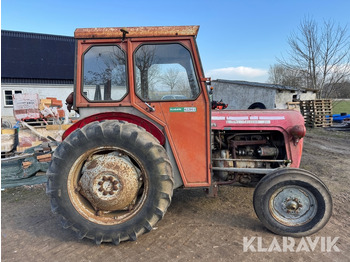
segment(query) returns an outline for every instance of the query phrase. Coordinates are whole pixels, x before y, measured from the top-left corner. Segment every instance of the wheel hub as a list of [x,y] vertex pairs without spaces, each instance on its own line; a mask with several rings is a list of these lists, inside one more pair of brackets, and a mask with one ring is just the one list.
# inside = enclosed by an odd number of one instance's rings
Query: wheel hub
[[286,204],[287,213],[289,211],[296,211],[298,208],[299,207],[297,202],[293,201],[288,201]]
[[[296,214],[300,213],[302,211],[303,207],[303,206],[300,199],[296,198],[289,197],[285,199],[285,200],[282,204],[282,210],[287,213]],[[304,200],[305,202],[305,199]]]
[[285,186],[275,192],[272,196],[270,200],[269,208],[271,213],[273,217],[281,223],[285,225],[291,226],[295,226],[304,224],[311,220],[315,216],[317,209],[317,205],[316,200],[313,194],[305,188],[297,186]]
[[82,174],[79,184],[81,188],[79,192],[89,201],[96,211],[110,211],[123,210],[130,207],[136,198],[139,187],[139,170],[135,167],[127,156],[120,153],[113,152],[105,155],[97,155],[88,160],[83,167]]

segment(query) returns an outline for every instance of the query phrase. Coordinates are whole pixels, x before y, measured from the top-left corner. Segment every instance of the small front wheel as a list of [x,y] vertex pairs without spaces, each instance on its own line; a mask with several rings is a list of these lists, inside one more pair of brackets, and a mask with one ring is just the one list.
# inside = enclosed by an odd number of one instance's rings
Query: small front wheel
[[296,237],[306,236],[314,233],[323,228],[330,218],[332,213],[332,199],[329,191],[323,182],[314,175],[304,170],[300,169],[284,168],[286,169],[280,169],[264,177],[258,184],[255,190],[253,199],[255,212],[264,225],[271,231],[277,234]]

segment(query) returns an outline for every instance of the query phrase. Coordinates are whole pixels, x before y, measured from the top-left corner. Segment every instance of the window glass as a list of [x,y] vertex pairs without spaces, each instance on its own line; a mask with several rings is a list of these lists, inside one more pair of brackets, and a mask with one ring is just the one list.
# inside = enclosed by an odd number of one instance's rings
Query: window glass
[[191,54],[185,47],[180,44],[146,44],[138,48],[134,55],[135,71],[135,87],[137,95],[142,99],[151,101],[174,100],[192,100],[196,98],[200,91],[193,65]]
[[5,90],[4,93],[4,98],[5,102],[4,105],[7,106],[13,106],[13,94],[22,93],[22,91],[18,90]]
[[125,53],[117,46],[93,46],[84,54],[83,85],[83,94],[89,101],[106,101],[121,100],[125,95],[127,91],[126,62]]

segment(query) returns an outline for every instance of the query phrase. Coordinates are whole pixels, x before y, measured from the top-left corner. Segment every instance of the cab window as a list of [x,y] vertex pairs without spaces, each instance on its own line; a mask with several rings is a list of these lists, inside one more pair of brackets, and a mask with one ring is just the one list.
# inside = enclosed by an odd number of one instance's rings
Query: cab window
[[199,86],[195,72],[190,51],[180,44],[144,44],[139,47],[134,54],[135,80],[135,89],[137,94],[142,100],[151,101],[185,100],[193,100],[197,98],[200,92]]
[[83,69],[83,86],[82,94],[90,101],[119,101],[126,95],[127,91],[126,62],[126,56],[119,46],[114,45],[112,46],[93,46],[84,54]]

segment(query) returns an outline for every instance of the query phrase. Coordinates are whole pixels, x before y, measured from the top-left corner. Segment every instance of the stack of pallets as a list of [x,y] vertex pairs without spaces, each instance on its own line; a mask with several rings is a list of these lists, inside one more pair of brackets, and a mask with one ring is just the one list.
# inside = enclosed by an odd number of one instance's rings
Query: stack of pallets
[[332,126],[332,101],[328,99],[323,99],[321,100],[310,100],[300,101],[300,109],[301,113],[304,117],[305,121],[305,125],[309,127],[327,127]]

